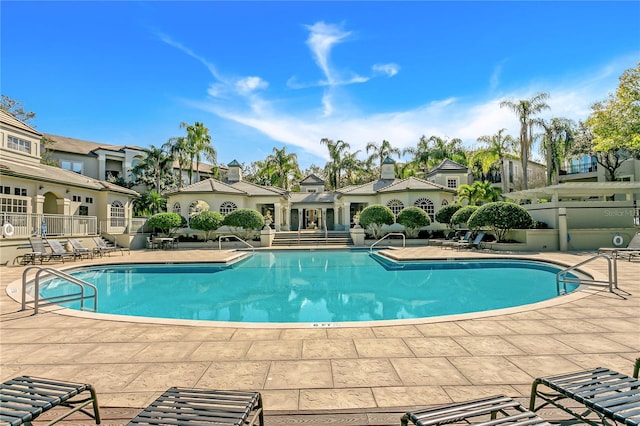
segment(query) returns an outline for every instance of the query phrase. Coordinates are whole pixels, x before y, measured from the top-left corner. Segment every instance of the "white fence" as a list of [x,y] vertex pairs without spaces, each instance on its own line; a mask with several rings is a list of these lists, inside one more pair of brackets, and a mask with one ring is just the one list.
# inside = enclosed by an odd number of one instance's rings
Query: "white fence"
[[0,215],[3,236],[7,238],[23,238],[35,235],[55,236],[76,235],[97,235],[97,218],[93,216],[69,216],[53,214],[38,214],[10,213],[2,212]]

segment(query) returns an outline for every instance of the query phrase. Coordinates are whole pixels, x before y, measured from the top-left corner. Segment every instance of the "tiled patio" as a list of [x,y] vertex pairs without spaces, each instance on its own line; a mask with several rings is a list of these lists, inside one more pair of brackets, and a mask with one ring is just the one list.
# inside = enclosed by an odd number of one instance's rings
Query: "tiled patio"
[[[619,289],[615,295],[605,291],[586,291],[577,296],[564,296],[558,301],[486,316],[417,321],[397,325],[313,328],[308,326],[297,328],[272,327],[248,328],[198,324],[182,325],[111,321],[67,316],[48,312],[33,316],[31,311],[20,312],[20,306],[5,293],[7,285],[20,279],[24,267],[9,266],[0,268],[2,288],[0,299],[1,380],[24,374],[92,383],[98,391],[101,407],[143,408],[169,386],[257,390],[263,393],[267,414],[322,412],[357,412],[400,411],[407,407],[445,403],[501,393],[518,398],[528,397],[532,380],[538,376],[602,366],[630,374],[633,361],[640,356],[640,262],[618,261]],[[227,255],[216,250],[140,251],[80,262],[163,261],[170,255],[172,261],[211,261]],[[442,250],[436,247],[418,247],[393,251],[396,256],[407,258],[513,256],[502,253]],[[547,259],[573,266],[594,253],[520,253],[528,257]],[[586,268],[598,274],[606,273],[606,263],[600,259]],[[71,262],[57,267],[77,266],[79,262]]]

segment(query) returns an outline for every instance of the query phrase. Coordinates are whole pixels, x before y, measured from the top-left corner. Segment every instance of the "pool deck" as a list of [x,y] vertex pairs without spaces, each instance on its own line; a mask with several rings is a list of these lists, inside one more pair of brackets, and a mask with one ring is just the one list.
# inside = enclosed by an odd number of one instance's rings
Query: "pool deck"
[[[97,390],[101,406],[140,410],[170,386],[259,391],[263,394],[267,419],[286,414],[323,413],[333,415],[362,412],[368,424],[386,424],[386,420],[375,421],[376,413],[401,412],[406,408],[460,401],[495,394],[505,394],[525,401],[533,378],[602,366],[631,375],[633,361],[640,356],[640,262],[618,261],[619,291],[588,290],[535,306],[486,314],[375,325],[332,324],[327,327],[305,325],[292,327],[263,326],[243,327],[200,323],[180,324],[116,321],[64,315],[45,311],[34,317],[31,310],[20,312],[20,305],[7,295],[6,288],[20,279],[25,266],[0,266],[0,374],[3,381],[21,374],[92,383]],[[590,257],[595,253],[510,253],[468,250],[443,250],[438,247],[414,247],[392,251],[400,259],[515,257],[522,256],[574,265]],[[92,263],[190,261],[222,261],[230,255],[228,251],[175,249],[168,251],[134,251],[91,260],[48,264],[59,269]],[[601,259],[587,265],[586,270],[603,277],[608,267]],[[366,424],[356,420],[349,424]]]

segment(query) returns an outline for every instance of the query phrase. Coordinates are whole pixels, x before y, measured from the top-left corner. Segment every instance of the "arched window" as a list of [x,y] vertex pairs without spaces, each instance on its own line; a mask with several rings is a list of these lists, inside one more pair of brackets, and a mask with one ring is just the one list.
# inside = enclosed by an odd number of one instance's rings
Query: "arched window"
[[238,206],[234,203],[229,201],[224,201],[220,206],[220,213],[224,215],[225,215],[236,210]]
[[193,214],[198,213],[203,210],[202,209],[201,206],[198,201],[194,201],[190,203],[189,208],[189,216],[190,218]]
[[426,212],[429,216],[432,222],[435,220],[434,211],[434,203],[429,199],[425,198],[421,198],[417,200],[416,200],[414,204],[415,206],[420,208]]
[[446,200],[442,200],[441,206],[445,206],[448,205],[448,201],[445,199]]
[[177,214],[180,215],[181,215],[181,206],[179,202],[175,202],[172,208],[172,212]]
[[396,217],[399,213],[404,207],[403,203],[399,200],[395,199],[394,200],[390,200],[387,204],[387,208],[388,206],[392,211]]
[[116,227],[125,227],[125,208],[121,201],[116,200],[111,203],[110,210],[110,222],[111,226]]

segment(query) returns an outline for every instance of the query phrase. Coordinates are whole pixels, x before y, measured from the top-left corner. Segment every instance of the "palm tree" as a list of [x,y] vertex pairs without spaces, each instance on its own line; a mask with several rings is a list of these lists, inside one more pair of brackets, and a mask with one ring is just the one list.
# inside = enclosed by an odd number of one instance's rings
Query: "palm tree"
[[326,174],[330,181],[330,184],[333,189],[338,189],[341,181],[341,172],[344,167],[343,164],[343,159],[344,151],[348,149],[351,145],[341,140],[335,142],[326,138],[322,138],[320,142],[328,147],[330,160],[325,166]]
[[554,117],[548,121],[542,119],[536,120],[536,123],[542,127],[544,132],[542,140],[541,149],[545,154],[547,166],[547,185],[558,184],[559,180],[560,165],[570,153],[574,139],[574,124],[570,119]]
[[[159,193],[162,193],[163,186],[167,186],[172,183],[171,181],[173,177],[172,168],[173,158],[161,147],[156,147],[152,145],[148,148],[146,157],[132,168],[132,173],[135,178],[136,183],[151,186]],[[170,182],[165,183],[166,180]]]
[[500,107],[506,107],[513,111],[518,116],[520,123],[520,137],[519,142],[523,173],[523,189],[528,189],[528,174],[527,170],[528,162],[528,157],[533,139],[532,132],[534,123],[533,118],[534,115],[550,107],[545,101],[549,98],[549,94],[545,92],[541,92],[528,99],[515,101],[511,100],[505,100],[500,103]]
[[351,185],[356,184],[359,180],[359,176],[361,176],[363,171],[365,168],[365,163],[361,160],[356,157],[361,152],[358,150],[354,152],[348,152],[344,153],[342,160],[342,166],[345,171],[346,184]]
[[[198,180],[200,180],[199,168],[200,162],[203,156],[215,166],[217,159],[217,153],[215,149],[211,144],[211,137],[208,130],[203,123],[195,122],[192,126],[183,121],[180,125],[181,128],[186,128],[187,134],[187,150],[192,166],[195,159],[197,174],[198,172]],[[193,167],[191,167],[189,171],[189,183],[193,183]]]
[[300,178],[300,171],[297,161],[297,157],[296,153],[286,154],[286,146],[278,150],[275,146],[273,149],[273,153],[267,157],[266,162],[272,169],[274,172],[272,176],[272,183],[277,183],[277,186],[286,190],[290,190],[290,178]]
[[422,135],[419,140],[417,144],[416,148],[409,147],[404,149],[401,154],[404,155],[410,154],[413,157],[410,163],[414,164],[416,169],[421,170],[424,174],[428,170],[430,162],[431,156],[431,149],[429,145],[429,139],[427,139],[425,135]]
[[395,155],[400,159],[401,153],[400,149],[391,146],[391,144],[389,141],[383,140],[379,146],[374,142],[369,142],[366,146],[366,150],[367,154],[371,151],[373,151],[369,158],[372,161],[378,159],[379,163],[379,167],[381,167],[384,160],[388,157]]
[[505,165],[504,160],[507,154],[511,153],[516,142],[514,138],[510,135],[502,136],[507,129],[503,128],[493,135],[484,135],[478,138],[477,141],[485,144],[487,148],[476,151],[475,155],[480,161],[482,165],[482,171],[486,174],[493,165],[498,161],[500,169],[502,192],[508,192]]
[[179,171],[179,179],[178,188],[182,187],[183,182],[182,175],[184,169],[187,168],[192,171],[192,165],[189,150],[187,138],[183,137],[172,137],[161,147],[168,152],[173,159],[178,161]]

